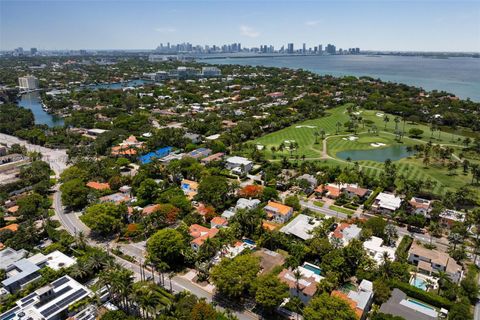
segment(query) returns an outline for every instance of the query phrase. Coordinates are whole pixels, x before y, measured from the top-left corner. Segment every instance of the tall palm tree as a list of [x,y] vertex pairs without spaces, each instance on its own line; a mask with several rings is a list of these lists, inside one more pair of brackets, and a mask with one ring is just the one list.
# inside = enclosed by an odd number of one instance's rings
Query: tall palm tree
[[450,235],[448,237],[449,242],[452,244],[453,244],[453,250],[456,250],[456,246],[459,244],[463,243],[464,239],[463,235],[462,235],[458,233],[454,232],[455,233],[450,233]]
[[395,132],[399,131],[398,130],[398,125],[400,121],[400,118],[399,117],[395,117],[394,119],[395,125]]
[[451,281],[449,276],[448,275],[445,271],[437,271],[436,274],[435,274],[438,279],[437,284],[438,282],[438,289],[437,293],[440,294],[441,287],[444,287],[446,283],[450,282]]
[[391,119],[387,116],[389,115],[385,115],[383,119],[383,120],[385,124],[385,130],[387,127],[387,125],[390,120]]
[[299,296],[300,288],[299,281],[301,280],[302,276],[302,275],[298,268],[293,272],[293,275],[295,279],[296,288],[296,292],[297,296]]

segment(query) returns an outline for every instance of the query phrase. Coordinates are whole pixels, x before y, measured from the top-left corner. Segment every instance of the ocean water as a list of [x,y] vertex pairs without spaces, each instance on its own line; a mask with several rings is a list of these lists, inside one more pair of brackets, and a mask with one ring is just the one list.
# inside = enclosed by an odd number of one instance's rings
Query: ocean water
[[202,60],[204,62],[214,64],[232,64],[292,68],[296,69],[300,68],[324,75],[343,76],[347,75],[360,76],[368,76],[386,81],[401,83],[421,87],[427,90],[437,90],[452,93],[464,99],[469,98],[474,101],[480,102],[480,58],[450,58],[446,59],[403,56],[335,55],[337,56],[291,56],[209,59]]

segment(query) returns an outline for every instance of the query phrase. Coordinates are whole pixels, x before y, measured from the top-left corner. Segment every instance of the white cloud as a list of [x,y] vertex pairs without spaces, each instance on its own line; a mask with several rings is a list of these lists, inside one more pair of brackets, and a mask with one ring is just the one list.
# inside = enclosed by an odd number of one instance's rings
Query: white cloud
[[245,25],[241,25],[243,26],[240,26],[240,34],[247,37],[254,38],[258,37],[260,34],[260,33],[251,27]]
[[321,21],[319,20],[312,20],[311,21],[307,21],[306,20],[305,25],[309,27],[314,27],[319,25]]
[[176,29],[172,27],[157,27],[159,28],[155,28],[155,32],[156,31],[160,33],[167,34],[176,32]]

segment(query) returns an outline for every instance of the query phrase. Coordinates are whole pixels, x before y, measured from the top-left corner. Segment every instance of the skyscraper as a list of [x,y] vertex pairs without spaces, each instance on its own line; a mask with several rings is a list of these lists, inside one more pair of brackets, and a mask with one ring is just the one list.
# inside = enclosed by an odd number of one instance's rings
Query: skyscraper
[[294,51],[294,44],[292,43],[288,43],[287,49],[287,53],[292,54]]
[[302,52],[304,55],[306,52],[306,45],[307,44],[303,43]]
[[336,47],[334,45],[330,44],[329,43],[326,47],[326,51],[328,54],[332,54],[332,55],[336,54]]

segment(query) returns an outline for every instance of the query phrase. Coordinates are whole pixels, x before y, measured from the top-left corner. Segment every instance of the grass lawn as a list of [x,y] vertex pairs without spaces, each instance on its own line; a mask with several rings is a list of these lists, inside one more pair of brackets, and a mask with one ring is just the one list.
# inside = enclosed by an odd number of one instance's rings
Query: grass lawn
[[318,207],[322,207],[324,206],[324,202],[320,201],[314,201],[313,204]]
[[[352,164],[335,156],[338,152],[348,150],[363,150],[380,149],[386,147],[398,145],[409,146],[426,143],[430,141],[435,144],[447,145],[455,149],[455,154],[458,155],[462,145],[462,140],[466,137],[455,132],[451,133],[439,131],[432,132],[428,125],[398,122],[398,128],[407,132],[412,128],[417,128],[424,131],[421,139],[415,139],[405,136],[400,144],[395,139],[395,116],[389,115],[390,121],[385,124],[382,112],[373,110],[362,110],[360,114],[364,119],[373,121],[377,127],[378,136],[368,132],[368,128],[361,125],[358,129],[358,140],[349,140],[348,137],[354,134],[345,131],[343,124],[349,119],[346,111],[347,105],[328,110],[325,117],[297,123],[287,128],[268,134],[253,141],[253,143],[264,145],[266,158],[279,160],[284,156],[291,158],[288,149],[282,152],[278,151],[272,154],[271,147],[277,148],[282,143],[288,145],[287,141],[294,141],[299,144],[299,149],[293,152],[293,157],[298,156],[300,162],[304,154],[306,160],[317,160],[329,165],[340,166],[344,167]],[[398,168],[398,173],[410,179],[430,180],[437,183],[432,191],[437,194],[442,194],[449,190],[454,190],[471,182],[471,176],[463,174],[460,167],[454,174],[450,174],[444,165],[432,163],[427,169],[423,164],[422,160],[414,157],[407,157],[394,162]],[[361,167],[369,176],[378,177],[383,169],[383,162],[368,160],[357,161]],[[323,154],[323,143],[319,136],[316,144],[314,132],[319,132],[323,129],[326,134],[327,155]],[[371,146],[372,143],[381,143],[386,145],[378,148]],[[337,122],[342,123],[340,131],[337,136]],[[470,162],[479,162],[475,159],[469,159]]]
[[332,204],[329,208],[332,210],[337,211],[337,212],[346,214],[350,216],[351,215],[353,215],[354,211],[352,210],[337,206],[333,205]]

